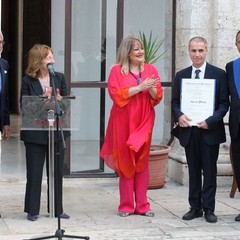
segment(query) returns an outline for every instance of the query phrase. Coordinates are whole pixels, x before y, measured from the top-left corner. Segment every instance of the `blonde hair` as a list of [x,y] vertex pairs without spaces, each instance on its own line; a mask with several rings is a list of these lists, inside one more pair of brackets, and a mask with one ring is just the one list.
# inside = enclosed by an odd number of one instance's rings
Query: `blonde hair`
[[43,60],[48,56],[49,52],[51,52],[53,53],[52,49],[48,46],[43,44],[36,44],[29,50],[28,55],[28,64],[26,69],[25,74],[34,78],[38,78],[40,75],[40,67]]
[[129,36],[127,37],[121,41],[121,43],[118,49],[116,63],[117,64],[121,65],[121,71],[123,75],[127,75],[128,74],[130,70],[130,66],[129,57],[133,49],[136,42],[139,42],[142,48],[144,48],[142,41],[138,38],[134,36]]

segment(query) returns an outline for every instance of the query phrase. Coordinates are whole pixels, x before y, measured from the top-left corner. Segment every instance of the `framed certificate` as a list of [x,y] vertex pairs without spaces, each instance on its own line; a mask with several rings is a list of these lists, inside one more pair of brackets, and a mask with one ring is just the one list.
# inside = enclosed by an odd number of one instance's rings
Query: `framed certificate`
[[213,115],[215,102],[215,96],[216,80],[214,79],[182,79],[181,88],[181,101],[180,103],[181,111],[190,118],[192,119],[189,123],[190,125],[195,126],[197,125],[197,122],[203,121],[209,117]]

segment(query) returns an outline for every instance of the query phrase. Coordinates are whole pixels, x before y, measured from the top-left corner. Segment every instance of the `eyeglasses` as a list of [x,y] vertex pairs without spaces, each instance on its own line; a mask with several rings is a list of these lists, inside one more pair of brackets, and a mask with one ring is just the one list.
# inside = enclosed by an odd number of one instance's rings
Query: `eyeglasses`
[[0,41],[0,44],[3,45],[5,44],[5,41]]

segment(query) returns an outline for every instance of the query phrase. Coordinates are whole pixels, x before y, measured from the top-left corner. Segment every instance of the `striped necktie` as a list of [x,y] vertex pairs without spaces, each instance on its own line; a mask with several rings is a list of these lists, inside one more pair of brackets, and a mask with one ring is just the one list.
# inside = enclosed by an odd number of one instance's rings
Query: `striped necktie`
[[199,79],[200,77],[199,76],[199,72],[200,74],[201,70],[197,69],[195,71],[196,76],[195,74],[195,79]]

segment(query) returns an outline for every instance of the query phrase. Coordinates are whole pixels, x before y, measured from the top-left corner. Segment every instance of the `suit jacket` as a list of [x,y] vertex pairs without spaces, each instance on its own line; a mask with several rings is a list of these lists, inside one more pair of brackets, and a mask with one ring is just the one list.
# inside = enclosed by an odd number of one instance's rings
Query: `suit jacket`
[[226,64],[226,69],[227,77],[228,87],[230,98],[230,105],[229,124],[229,129],[231,138],[237,138],[239,130],[240,118],[240,98],[239,98],[235,83],[234,77],[233,66],[233,61],[230,62]]
[[8,90],[8,73],[9,65],[7,61],[1,58],[0,59],[0,66],[1,82],[2,86],[1,84],[0,102],[0,130],[2,130],[2,127],[5,125],[10,125],[9,107]]
[[[206,66],[204,79],[216,79],[215,103],[213,115],[205,119],[209,129],[207,130],[203,130],[203,138],[207,144],[212,145],[219,144],[226,141],[225,129],[224,126],[223,119],[228,110],[229,105],[228,96],[227,84],[225,71],[212,65],[207,62]],[[183,113],[180,109],[181,78],[191,78],[192,66],[191,66],[180,71],[176,74],[173,87],[172,98],[172,111],[174,122],[177,123],[179,118]],[[184,128],[178,126],[172,130],[172,134],[179,139],[181,145],[185,148],[188,143],[190,138],[192,127]]]
[[[43,91],[40,83],[38,79],[33,78],[29,76],[25,76],[22,80],[20,103],[20,104],[22,108],[22,96],[38,96],[43,95]],[[35,143],[40,144],[48,144],[48,131],[46,130],[43,131],[37,130],[32,131],[28,130],[22,130],[20,134],[20,139],[25,142]],[[66,82],[63,74],[61,73],[55,72],[55,76],[53,79],[56,90],[58,88],[60,91],[60,95],[63,96],[67,96],[68,91],[67,88]],[[65,131],[65,137],[69,136],[69,131]],[[52,81],[50,81],[50,86],[53,87],[52,85]],[[60,132],[59,134],[59,140],[61,137]]]

